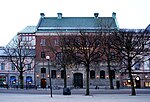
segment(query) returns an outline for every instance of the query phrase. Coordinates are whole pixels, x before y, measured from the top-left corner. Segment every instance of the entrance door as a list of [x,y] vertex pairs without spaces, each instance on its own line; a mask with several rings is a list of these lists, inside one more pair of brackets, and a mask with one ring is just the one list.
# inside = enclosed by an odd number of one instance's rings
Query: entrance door
[[41,88],[46,88],[46,79],[41,79]]
[[138,76],[135,78],[136,88],[141,88],[141,81],[139,80],[141,80],[139,76]]
[[74,73],[74,87],[84,88],[83,87],[83,74],[81,73]]

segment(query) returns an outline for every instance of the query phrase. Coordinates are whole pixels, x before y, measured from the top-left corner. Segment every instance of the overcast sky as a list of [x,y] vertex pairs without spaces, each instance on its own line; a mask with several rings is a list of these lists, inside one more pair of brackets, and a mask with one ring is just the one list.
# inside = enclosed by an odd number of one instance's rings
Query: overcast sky
[[50,17],[56,17],[58,12],[62,13],[64,17],[93,17],[94,13],[99,13],[99,16],[106,17],[112,16],[112,12],[116,12],[117,20],[120,28],[146,28],[150,22],[150,0],[0,0],[0,46],[5,46],[16,34],[27,26],[32,25],[37,25],[40,15],[41,12],[45,13],[45,16]]

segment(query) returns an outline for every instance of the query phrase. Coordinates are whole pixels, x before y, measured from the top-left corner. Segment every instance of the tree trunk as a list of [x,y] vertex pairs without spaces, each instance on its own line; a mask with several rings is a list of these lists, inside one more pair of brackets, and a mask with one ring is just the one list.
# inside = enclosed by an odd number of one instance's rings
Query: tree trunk
[[114,89],[113,83],[113,79],[111,75],[111,71],[109,58],[107,62],[108,66],[107,65],[108,69],[109,75],[110,89]]
[[113,79],[110,75],[109,77],[110,83],[110,89],[114,89],[113,83]]
[[90,95],[89,86],[89,65],[86,65],[86,95]]
[[136,95],[134,84],[134,83],[132,75],[131,66],[131,62],[132,61],[128,60],[128,67],[129,75],[131,83],[131,88],[132,92],[131,95]]
[[20,88],[23,89],[24,87],[24,83],[23,72],[21,71],[19,76],[20,80]]
[[66,69],[66,65],[63,65],[64,71],[64,88],[67,88],[67,80]]
[[131,69],[129,69],[129,75],[131,82],[131,88],[132,92],[131,95],[136,95],[134,84],[133,77],[132,76]]

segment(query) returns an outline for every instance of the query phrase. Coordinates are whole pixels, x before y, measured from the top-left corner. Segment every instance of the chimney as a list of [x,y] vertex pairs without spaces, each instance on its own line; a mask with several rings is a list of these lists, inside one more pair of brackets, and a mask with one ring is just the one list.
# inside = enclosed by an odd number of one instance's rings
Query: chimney
[[61,19],[62,19],[62,13],[57,13],[58,17],[56,18]]
[[94,18],[98,18],[99,13],[94,13]]
[[112,16],[115,20],[116,18],[116,13],[114,12],[113,11]]
[[45,14],[44,13],[40,13],[41,18],[44,18]]

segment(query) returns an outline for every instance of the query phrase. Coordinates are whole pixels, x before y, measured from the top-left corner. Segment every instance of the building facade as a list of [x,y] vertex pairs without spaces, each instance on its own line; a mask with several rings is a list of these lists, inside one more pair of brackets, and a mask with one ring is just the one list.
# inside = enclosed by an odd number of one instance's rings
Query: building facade
[[20,32],[10,41],[6,47],[1,47],[0,50],[0,87],[4,87],[15,88],[19,87],[20,83],[19,76],[20,74],[17,69],[15,65],[11,62],[10,57],[13,57],[15,61],[16,56],[9,56],[7,52],[6,54],[6,50],[5,52],[7,46],[16,47],[17,50],[18,43],[14,44],[19,38],[20,41],[20,46],[22,46],[22,54],[24,54],[24,49],[29,49],[33,51],[31,51],[32,53],[27,57],[23,57],[25,58],[24,63],[25,64],[24,68],[25,72],[23,73],[23,77],[24,85],[26,88],[31,87],[33,87],[35,84],[34,70],[35,62],[33,58],[35,58],[35,28],[37,27],[33,26],[28,26]]
[[[49,43],[49,39],[51,39],[51,45],[57,49],[59,53],[60,46],[59,45],[59,34],[75,34],[80,33],[81,30],[84,30],[86,32],[96,33],[95,32],[100,30],[104,32],[112,31],[120,29],[119,28],[117,23],[116,14],[117,13],[112,13],[112,17],[98,17],[98,13],[94,13],[94,17],[64,17],[63,18],[62,13],[58,13],[58,17],[45,17],[44,13],[41,13],[41,17],[37,26],[36,37],[36,61],[40,63],[36,66],[36,80],[37,86],[45,88],[49,86],[49,82],[48,63],[45,56],[50,56],[51,60],[51,67],[50,65],[51,71],[51,75],[53,86],[58,86],[63,87],[64,78],[63,74],[63,70],[60,66],[56,66],[53,62],[55,60],[55,56],[56,57],[54,53],[50,52],[47,46]],[[90,73],[90,87],[93,88],[97,86],[104,88],[109,87],[109,80],[108,75],[107,66],[106,62],[102,62],[99,64],[91,66]],[[85,78],[86,80],[86,71],[83,65],[77,65],[79,66],[75,66],[72,68],[68,68],[67,71],[67,85],[70,87],[79,87],[81,88],[85,87],[86,83]],[[114,73],[114,85],[116,85],[116,81],[120,80],[119,79],[119,73]],[[113,66],[120,67],[115,63],[113,63]]]

